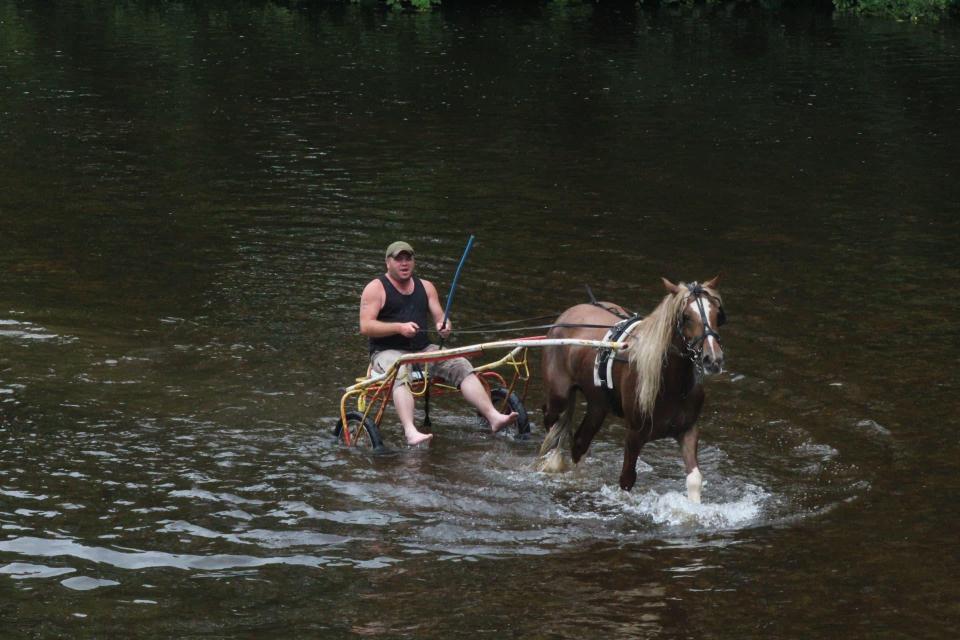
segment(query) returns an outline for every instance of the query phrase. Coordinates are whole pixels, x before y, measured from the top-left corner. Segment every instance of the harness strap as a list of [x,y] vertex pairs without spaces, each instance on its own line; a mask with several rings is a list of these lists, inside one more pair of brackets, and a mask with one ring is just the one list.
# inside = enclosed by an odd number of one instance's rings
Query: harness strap
[[[711,297],[697,281],[686,285],[692,297],[695,299],[702,322],[703,326],[703,334],[691,343],[687,344],[687,349],[697,352],[701,349],[703,344],[709,337],[713,337],[718,343],[721,342],[720,336],[710,325],[703,304],[702,297],[705,296]],[[682,337],[682,331],[678,322],[677,331]]]
[[[623,417],[622,403],[618,391],[614,388],[613,373],[613,366],[616,361],[624,362],[625,358],[614,354],[611,348],[602,348],[597,350],[594,369],[594,384],[603,390],[612,411],[618,416]],[[610,328],[603,339],[605,341],[623,341],[642,319],[640,315],[634,315],[623,320]]]
[[601,303],[597,301],[589,285],[584,285],[587,291],[589,302],[591,305],[599,307],[624,320],[628,320],[633,317],[637,317],[637,314],[628,315],[619,310]]

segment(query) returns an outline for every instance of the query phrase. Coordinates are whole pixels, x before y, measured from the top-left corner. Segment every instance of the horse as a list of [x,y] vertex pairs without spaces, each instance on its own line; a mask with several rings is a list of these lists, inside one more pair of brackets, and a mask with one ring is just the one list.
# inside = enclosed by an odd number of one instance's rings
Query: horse
[[[718,329],[726,321],[716,277],[704,283],[675,284],[662,277],[667,294],[653,312],[627,329],[627,333],[619,338],[628,346],[613,358],[609,369],[612,391],[599,377],[597,349],[586,346],[546,346],[542,358],[542,373],[547,399],[543,407],[544,423],[548,430],[540,450],[538,468],[543,471],[563,471],[566,467],[564,451],[569,450],[574,465],[581,459],[610,411],[624,418],[627,429],[619,486],[629,492],[636,482],[636,461],[644,443],[672,436],[678,441],[685,469],[688,500],[700,503],[702,479],[697,460],[699,433],[696,423],[704,401],[703,376],[721,373],[725,361]],[[603,340],[607,328],[629,317],[622,306],[612,303],[595,301],[570,307],[559,316],[546,337]],[[587,398],[586,413],[575,433],[571,434],[578,390]]]

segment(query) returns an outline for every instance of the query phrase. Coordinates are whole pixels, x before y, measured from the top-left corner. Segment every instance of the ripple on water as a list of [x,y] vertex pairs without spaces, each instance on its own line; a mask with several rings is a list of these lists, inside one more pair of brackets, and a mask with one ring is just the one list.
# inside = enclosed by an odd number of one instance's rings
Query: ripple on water
[[189,498],[194,498],[207,501],[216,502],[225,502],[231,504],[261,505],[265,502],[261,500],[244,498],[230,493],[216,493],[208,491],[195,489],[189,490],[176,490],[169,493],[170,497]]
[[70,567],[49,567],[44,565],[40,565],[27,563],[11,563],[0,568],[0,574],[8,575],[13,579],[22,579],[45,578],[54,577],[74,572],[77,570]]
[[234,543],[255,545],[262,548],[275,549],[298,547],[313,547],[339,545],[348,543],[352,541],[350,537],[299,530],[276,531],[259,529],[249,530],[233,533],[223,533],[182,521],[167,522],[160,532],[167,533],[182,533],[197,537],[226,540]]
[[855,426],[862,431],[873,437],[889,438],[892,435],[890,430],[871,419],[863,419],[856,422]]
[[[365,567],[374,560],[359,560],[306,555],[278,556],[261,557],[246,555],[218,554],[208,555],[178,554],[158,551],[118,550],[84,545],[71,540],[30,537],[19,537],[0,542],[0,552],[17,553],[34,557],[69,557],[106,564],[122,569],[132,570],[152,568],[170,568],[205,571],[235,569],[247,569],[272,565],[289,565],[311,567],[322,567],[334,561]],[[376,564],[385,564],[396,560],[382,557],[375,559]]]
[[[0,551],[21,554],[23,562],[61,556],[128,569],[171,567],[208,575],[212,572],[235,575],[271,564],[378,568],[418,556],[437,559],[551,554],[599,541],[614,544],[686,538],[709,544],[710,534],[811,517],[864,491],[864,484],[836,447],[814,437],[799,421],[760,422],[712,430],[700,450],[705,484],[702,504],[692,504],[685,497],[683,468],[674,442],[652,443],[643,449],[637,486],[629,493],[616,487],[622,458],[622,425],[613,425],[600,435],[585,459],[567,474],[546,474],[535,470],[536,446],[489,435],[468,418],[451,420],[432,449],[378,457],[317,444],[305,426],[250,425],[245,431],[213,421],[183,418],[156,422],[133,420],[127,428],[113,424],[60,433],[42,485],[31,484],[33,476],[14,464],[8,465],[0,495],[20,501],[0,526],[23,537],[0,541]],[[87,539],[47,539],[38,534],[69,505],[104,524]],[[94,487],[111,491],[110,504],[82,504]],[[218,467],[226,459],[245,469],[241,475]],[[10,447],[5,455],[14,460],[19,454]]]
[[398,513],[366,509],[347,511],[324,511],[316,509],[303,502],[282,502],[278,508],[267,515],[283,518],[300,515],[306,518],[313,519],[327,520],[338,523],[365,526],[376,526],[380,527],[409,521],[409,518],[402,516]]
[[78,576],[61,581],[63,586],[73,590],[82,591],[88,591],[109,586],[117,586],[121,582],[105,579],[99,579],[82,576]]
[[0,489],[0,495],[21,499],[28,500],[42,501],[47,499],[48,495],[37,495],[27,491]]

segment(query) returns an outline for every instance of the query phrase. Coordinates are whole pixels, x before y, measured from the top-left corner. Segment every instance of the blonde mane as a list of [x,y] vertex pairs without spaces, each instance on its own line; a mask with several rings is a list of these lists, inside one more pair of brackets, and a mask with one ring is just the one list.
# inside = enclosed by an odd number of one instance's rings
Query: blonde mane
[[[677,292],[666,295],[654,311],[642,321],[636,329],[631,332],[631,343],[629,349],[629,360],[637,373],[636,396],[636,403],[641,414],[651,416],[661,387],[663,369],[678,320],[687,305],[690,295],[685,283],[679,283]],[[705,292],[719,301],[720,297],[716,291],[704,287]]]

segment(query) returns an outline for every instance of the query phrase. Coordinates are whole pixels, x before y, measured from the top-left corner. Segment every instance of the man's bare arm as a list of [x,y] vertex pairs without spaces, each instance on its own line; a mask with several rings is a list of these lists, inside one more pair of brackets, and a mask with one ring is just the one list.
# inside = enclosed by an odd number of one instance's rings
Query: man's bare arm
[[444,311],[440,303],[438,292],[433,284],[429,281],[423,280],[424,287],[426,291],[427,295],[429,309],[437,330],[444,338],[449,335],[451,326],[450,319],[447,318],[446,326],[441,330],[444,318]]

